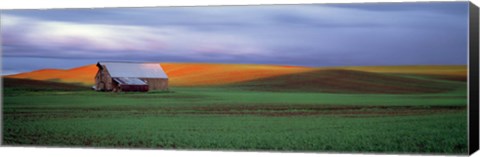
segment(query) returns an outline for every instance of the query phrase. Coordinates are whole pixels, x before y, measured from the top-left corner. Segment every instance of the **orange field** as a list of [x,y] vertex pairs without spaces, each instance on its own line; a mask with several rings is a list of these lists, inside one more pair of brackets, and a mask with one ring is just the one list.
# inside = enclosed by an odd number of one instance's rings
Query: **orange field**
[[271,77],[282,75],[306,72],[314,69],[315,68],[299,67],[280,66],[270,65],[257,65],[235,64],[209,64],[187,63],[163,63],[162,66],[169,77],[169,81],[172,86],[191,86],[214,85],[220,85],[253,80],[262,78]]
[[89,65],[71,69],[64,70],[60,69],[46,69],[23,73],[12,75],[7,76],[7,78],[20,78],[36,80],[51,80],[64,82],[71,83],[80,83],[88,85],[93,85],[94,83],[94,77],[96,73],[97,69],[97,68],[94,63],[93,65]]
[[[202,63],[161,63],[161,65],[169,77],[169,82],[170,86],[197,86],[220,85],[242,82],[293,74],[309,72],[334,68],[339,69],[353,70],[370,72],[389,73],[411,74],[430,75],[449,75],[466,77],[466,66],[386,66],[342,67],[330,67],[318,68],[295,66],[267,65],[253,64],[224,64]],[[87,85],[93,85],[97,67],[92,64],[72,69],[46,69],[6,76],[8,78],[20,78],[38,80],[44,80],[57,81],[69,83],[79,83]]]
[[[211,85],[219,85],[252,80],[262,78],[297,73],[306,72],[314,68],[291,66],[261,65],[233,64],[215,64],[193,63],[161,63],[162,67],[169,77],[169,84],[172,86],[188,86]],[[87,85],[94,85],[94,77],[97,71],[95,64],[65,70],[57,69],[47,69],[12,75],[7,76],[7,78],[20,78],[38,80],[50,80],[71,83],[81,83]]]

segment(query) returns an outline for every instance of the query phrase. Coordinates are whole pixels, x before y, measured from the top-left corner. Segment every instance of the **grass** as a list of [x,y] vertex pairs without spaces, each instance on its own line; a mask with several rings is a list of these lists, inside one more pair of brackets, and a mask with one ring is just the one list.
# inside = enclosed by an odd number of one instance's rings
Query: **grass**
[[210,149],[233,150],[271,150],[294,151],[366,152],[393,152],[434,153],[465,153],[467,148],[466,123],[461,123],[465,118],[465,113],[461,112],[452,114],[425,116],[391,117],[359,118],[325,117],[275,117],[241,116],[217,116],[213,115],[203,116],[182,115],[164,116],[119,115],[117,116],[105,115],[105,117],[84,117],[61,119],[53,118],[31,119],[9,123],[11,119],[6,119],[6,128],[4,140],[6,144],[26,144],[56,146],[78,146],[117,147],[130,148],[130,147],[176,149]]
[[158,91],[146,93],[107,93],[88,91],[47,91],[39,92],[16,90],[6,87],[4,95],[5,106],[9,106],[9,103],[20,104],[24,104],[21,106],[46,107],[50,106],[89,107],[112,107],[125,105],[128,106],[134,105],[139,107],[146,106],[191,106],[200,105],[223,104],[235,105],[242,104],[311,104],[338,105],[380,105],[389,106],[410,105],[414,106],[431,105],[456,105],[463,106],[467,103],[466,96],[466,87],[461,87],[447,93],[407,94],[347,94],[288,92],[272,92],[246,91],[235,88],[209,87],[175,87],[170,89],[172,92],[164,92]]
[[330,93],[249,91],[235,87],[172,87],[169,92],[155,91],[147,93],[107,93],[84,90],[76,91],[53,90],[41,91],[34,91],[12,87],[4,88],[3,121],[3,143],[9,145],[76,146],[130,148],[190,149],[227,150],[264,150],[321,152],[366,152],[467,154],[467,134],[466,85],[459,83],[457,89],[442,93],[404,94],[352,94]]
[[[298,67],[242,65],[190,64],[172,64],[163,64],[171,80],[172,86],[169,91],[153,91],[146,93],[117,93],[89,91],[87,86],[59,83],[58,81],[91,83],[96,70],[94,65],[65,70],[42,70],[10,77],[32,78],[57,81],[52,82],[12,79],[4,79],[3,98],[3,142],[7,145],[23,145],[93,147],[176,149],[239,150],[322,152],[424,153],[435,154],[466,154],[468,149],[467,128],[467,86],[464,79],[466,75],[464,66],[416,66],[382,67],[347,67],[342,70],[333,68],[321,69],[309,69]],[[205,85],[194,87],[181,87],[174,85]],[[221,86],[206,86],[223,81]],[[224,85],[225,81],[236,84]],[[249,82],[240,82],[243,78]],[[256,78],[251,80],[245,78]]]

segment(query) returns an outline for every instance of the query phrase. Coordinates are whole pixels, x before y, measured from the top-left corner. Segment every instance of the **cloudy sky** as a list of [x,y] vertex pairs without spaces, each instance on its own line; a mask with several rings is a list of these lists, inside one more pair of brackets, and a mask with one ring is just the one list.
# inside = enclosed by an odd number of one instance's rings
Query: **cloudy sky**
[[16,10],[1,11],[1,25],[3,74],[10,74],[46,68],[68,68],[95,63],[100,60],[116,60],[160,62],[196,62],[272,64],[314,66],[381,65],[410,65],[467,64],[468,10],[468,2],[441,3],[394,3],[348,4],[288,5],[201,7],[120,8],[86,9]]

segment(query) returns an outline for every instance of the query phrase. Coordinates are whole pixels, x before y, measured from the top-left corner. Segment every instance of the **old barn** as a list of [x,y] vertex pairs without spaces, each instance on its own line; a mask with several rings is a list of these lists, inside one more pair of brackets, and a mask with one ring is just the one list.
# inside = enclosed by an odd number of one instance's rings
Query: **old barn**
[[98,70],[95,77],[95,90],[100,91],[112,91],[116,92],[123,91],[127,92],[130,91],[136,91],[145,92],[151,90],[168,90],[168,77],[162,68],[159,63],[145,63],[123,62],[98,62],[97,64]]

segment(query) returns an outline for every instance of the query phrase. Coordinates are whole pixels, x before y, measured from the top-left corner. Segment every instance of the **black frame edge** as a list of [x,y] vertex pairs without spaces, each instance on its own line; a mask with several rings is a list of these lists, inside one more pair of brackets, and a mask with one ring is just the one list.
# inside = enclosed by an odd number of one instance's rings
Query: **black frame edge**
[[469,136],[468,134],[469,142],[469,154],[471,155],[479,149],[479,75],[479,15],[479,9],[476,5],[469,1],[469,63],[469,72],[468,76],[469,82],[469,103],[468,107],[469,117]]

